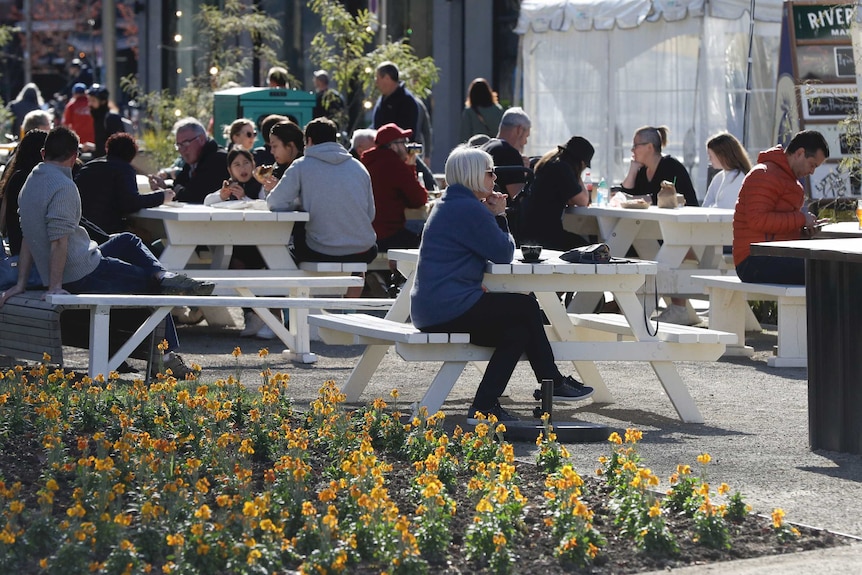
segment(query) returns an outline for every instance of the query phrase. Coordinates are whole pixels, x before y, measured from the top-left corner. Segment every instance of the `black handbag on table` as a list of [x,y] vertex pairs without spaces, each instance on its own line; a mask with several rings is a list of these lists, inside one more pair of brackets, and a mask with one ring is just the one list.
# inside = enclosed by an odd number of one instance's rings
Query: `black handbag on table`
[[609,246],[603,243],[599,243],[577,248],[568,251],[561,254],[560,259],[572,263],[587,263],[598,264],[611,262],[611,256]]

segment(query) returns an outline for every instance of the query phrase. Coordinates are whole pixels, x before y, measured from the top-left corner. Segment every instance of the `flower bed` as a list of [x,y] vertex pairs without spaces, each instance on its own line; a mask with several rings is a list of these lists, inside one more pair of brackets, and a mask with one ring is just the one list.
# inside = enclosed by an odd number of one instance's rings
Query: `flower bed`
[[0,462],[0,571],[7,573],[220,573],[495,573],[633,572],[840,544],[840,539],[822,531],[794,529],[777,509],[770,520],[750,515],[741,495],[723,484],[714,489],[707,481],[709,455],[701,455],[696,469],[680,465],[664,498],[654,495],[662,482],[642,463],[636,449],[641,433],[629,429],[623,438],[613,435],[609,456],[599,461],[598,477],[582,478],[550,429],[538,440],[537,462],[516,462],[503,425],[484,422],[471,431],[446,430],[443,414],[403,422],[396,409],[379,399],[367,408],[349,412],[333,382],[324,383],[317,400],[301,412],[290,401],[287,375],[262,372],[263,384],[256,390],[245,389],[238,377],[207,384],[161,376],[152,384],[120,382],[116,373],[107,381],[75,380],[71,375],[39,367],[9,369],[0,379],[0,443],[6,456]]

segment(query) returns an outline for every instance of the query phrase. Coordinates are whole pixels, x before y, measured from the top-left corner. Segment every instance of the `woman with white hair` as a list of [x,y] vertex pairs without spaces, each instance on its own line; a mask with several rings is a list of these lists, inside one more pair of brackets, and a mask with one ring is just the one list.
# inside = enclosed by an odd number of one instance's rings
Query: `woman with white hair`
[[482,150],[463,145],[453,150],[446,162],[445,173],[448,186],[427,220],[421,242],[415,282],[411,292],[411,317],[415,326],[424,332],[452,332],[469,333],[473,344],[495,348],[468,412],[468,423],[477,423],[477,414],[494,415],[502,423],[518,420],[500,406],[499,400],[522,354],[526,354],[538,381],[551,378],[554,382],[554,398],[568,400],[581,400],[591,396],[594,390],[559,372],[546,334],[540,309],[535,299],[525,294],[484,291],[482,283],[486,262],[511,263],[516,247],[505,217],[506,196],[493,191],[496,178],[492,157]]

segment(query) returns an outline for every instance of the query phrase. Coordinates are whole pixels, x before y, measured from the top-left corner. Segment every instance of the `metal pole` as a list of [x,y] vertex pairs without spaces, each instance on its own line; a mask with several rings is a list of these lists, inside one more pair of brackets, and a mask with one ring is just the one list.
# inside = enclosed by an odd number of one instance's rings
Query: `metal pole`
[[102,79],[104,84],[108,89],[114,101],[117,102],[121,101],[118,90],[119,86],[116,63],[117,49],[116,26],[116,13],[115,0],[103,0],[102,7],[102,54],[104,75]]
[[23,58],[24,74],[25,83],[32,83],[32,15],[31,0],[23,0],[23,9],[25,16],[25,42]]
[[751,0],[749,9],[750,13],[749,40],[747,60],[746,81],[746,85],[744,97],[743,120],[743,148],[747,149],[749,144],[749,106],[752,87],[753,45],[755,26],[755,10],[756,0]]
[[380,45],[384,45],[388,42],[387,17],[387,0],[380,0],[380,10],[379,14],[380,30],[380,39],[379,41]]

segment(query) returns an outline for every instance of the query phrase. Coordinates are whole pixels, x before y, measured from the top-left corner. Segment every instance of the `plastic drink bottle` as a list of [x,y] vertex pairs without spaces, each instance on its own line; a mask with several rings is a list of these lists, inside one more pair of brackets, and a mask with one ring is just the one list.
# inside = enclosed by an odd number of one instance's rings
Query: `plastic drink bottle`
[[606,180],[602,177],[598,185],[597,198],[597,204],[600,206],[605,206],[609,203],[609,199],[608,195],[609,191],[608,189]]

